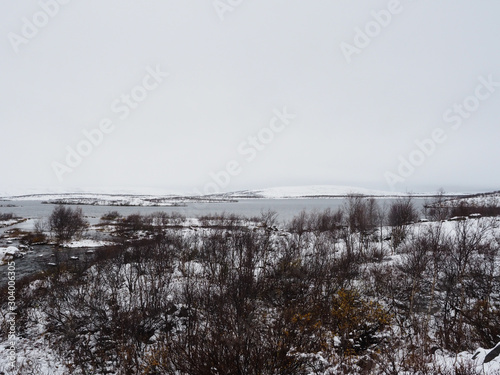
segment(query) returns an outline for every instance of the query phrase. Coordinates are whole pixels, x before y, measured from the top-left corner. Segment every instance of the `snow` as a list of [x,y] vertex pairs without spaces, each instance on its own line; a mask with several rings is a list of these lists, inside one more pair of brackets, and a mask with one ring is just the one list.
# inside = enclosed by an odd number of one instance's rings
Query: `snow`
[[183,203],[182,200],[175,196],[160,196],[138,195],[120,195],[106,194],[84,193],[70,193],[66,194],[40,194],[17,196],[8,197],[6,198],[13,201],[38,200],[54,203],[90,205],[125,206],[174,206]]
[[202,197],[198,196],[148,195],[120,195],[106,194],[84,193],[68,193],[66,194],[40,194],[4,197],[10,201],[42,201],[43,203],[58,204],[81,205],[108,206],[136,206],[159,207],[184,207],[188,203],[208,203],[232,200],[228,197],[224,197],[206,196]]
[[15,224],[19,221],[16,219],[10,219],[8,220],[0,220],[0,228],[10,226]]
[[[393,197],[408,196],[410,193],[376,190],[350,186],[322,185],[312,185],[310,186],[292,186],[278,187],[256,190],[250,190],[221,194],[220,195],[228,197],[245,198],[264,198],[271,199],[294,198],[334,197],[342,198],[353,194],[377,197]],[[424,197],[436,195],[435,193],[420,193],[411,195]],[[448,195],[457,195],[454,193]]]
[[50,194],[51,195],[57,196],[69,194],[87,194],[91,193],[101,195],[111,195],[119,196],[140,195],[172,196],[179,195],[179,193],[165,188],[140,187],[130,188],[123,188],[100,186],[74,187],[31,187],[27,188],[17,187],[9,187],[3,186],[0,191],[0,197],[29,196]]
[[395,196],[404,195],[406,194],[360,188],[356,187],[344,186],[319,185],[315,186],[298,186],[278,187],[260,190],[256,190],[253,192],[266,198],[297,198],[302,197],[325,196],[333,196],[344,197],[351,194],[358,194],[374,196]]
[[100,241],[89,239],[84,239],[80,240],[77,240],[64,244],[63,247],[70,248],[90,248],[108,246],[113,245],[113,243],[108,241]]
[[500,370],[500,357],[497,357],[487,363],[484,363],[486,356],[492,351],[500,345],[500,343],[494,348],[490,349],[478,348],[474,353],[466,352],[457,353],[457,355],[445,354],[440,353],[435,355],[435,362],[446,369],[451,370],[457,365],[462,364],[464,365],[471,364],[478,374],[497,374]]
[[13,258],[13,257],[21,252],[18,248],[13,246],[11,246],[4,248],[0,248],[0,265],[4,265],[5,264]]
[[[50,344],[46,339],[44,335],[45,328],[44,325],[45,322],[44,315],[39,309],[32,309],[30,313],[37,317],[38,323],[34,326],[30,328],[27,337],[21,337],[16,335],[15,339],[13,340],[16,357],[16,369],[24,368],[26,372],[21,373],[62,375],[70,373],[69,369],[65,366],[60,356],[53,351]],[[5,356],[0,362],[0,373],[13,374],[10,364]],[[10,341],[5,341],[0,344],[0,352],[5,354],[10,347]]]
[[[208,197],[221,199],[225,200],[233,198],[266,198],[270,199],[291,198],[320,197],[343,197],[353,194],[378,197],[391,197],[408,196],[410,193],[376,190],[350,186],[324,185],[312,185],[310,186],[294,186],[276,187],[261,189],[230,192],[224,192],[202,196],[194,194],[186,194],[182,195],[174,194],[146,194],[116,193],[116,194],[93,192],[47,193],[43,193],[19,195],[8,195],[0,193],[0,197],[13,201],[22,200],[26,200],[61,201],[62,203],[75,204],[109,205],[166,206],[191,202],[194,200],[199,203],[200,198],[205,199]],[[424,197],[436,195],[434,193],[427,193],[416,193],[411,195]],[[463,195],[463,193],[449,193],[448,196]]]
[[[17,351],[20,355],[17,363],[36,363],[40,372],[57,374],[70,373],[64,365],[60,356],[53,353],[48,344],[43,339],[44,326],[41,324],[30,331],[30,338],[19,338],[17,346]],[[353,190],[349,187],[321,186],[311,187],[290,187],[240,192],[241,196],[246,194],[250,198],[258,196],[266,198],[291,198],[325,196],[335,197],[352,193],[370,195],[387,196],[378,191],[364,189],[360,190]],[[461,363],[473,365],[478,373],[489,374],[500,371],[500,358],[495,358],[488,363],[484,364],[484,359],[493,349],[478,348],[475,352],[465,352],[454,354],[438,351],[434,356],[434,360],[445,368],[451,371],[456,365]],[[410,233],[414,236],[425,233],[431,226],[440,226],[445,234],[453,234],[458,226],[467,224],[477,231],[482,229],[483,224],[493,221],[500,222],[497,218],[493,219],[487,218],[473,219],[465,218],[465,222],[446,221],[442,222],[429,222],[425,221],[408,226]],[[189,273],[193,276],[201,275],[203,271],[203,264],[193,260],[185,262],[183,269],[176,268],[173,274],[173,288],[182,288],[183,273]],[[64,246],[70,248],[91,248],[112,245],[110,241],[85,240],[73,241]],[[194,218],[185,220],[183,226],[187,236],[192,235],[194,230],[207,231],[209,229],[198,229],[201,223],[199,219]],[[405,254],[398,253],[387,257],[383,260],[396,265],[402,263]],[[6,254],[19,252],[18,248],[11,246],[6,248],[0,248],[0,262]],[[123,287],[117,291],[119,299],[124,303],[128,301],[127,289]],[[320,352],[318,353],[304,353],[300,356],[315,356],[319,361],[327,363]],[[487,238],[495,239],[495,231],[489,228]],[[131,265],[127,263],[121,272],[130,273]],[[36,307],[32,312],[40,314],[40,320],[43,320],[43,315]],[[0,351],[5,352],[6,342],[0,344]],[[390,228],[384,227],[382,232],[389,232]],[[0,363],[0,372],[2,371],[4,364]],[[94,266],[91,270],[98,272]],[[387,193],[392,197],[395,193]],[[334,342],[339,338],[333,337]],[[70,258],[76,260],[75,256]]]

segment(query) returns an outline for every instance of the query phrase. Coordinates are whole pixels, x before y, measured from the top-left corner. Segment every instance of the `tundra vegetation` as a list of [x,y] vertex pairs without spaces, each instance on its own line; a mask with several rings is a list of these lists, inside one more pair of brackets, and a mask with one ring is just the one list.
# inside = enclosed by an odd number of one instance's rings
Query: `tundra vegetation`
[[[446,355],[495,346],[500,339],[500,322],[499,233],[497,217],[486,217],[447,221],[454,208],[443,206],[440,200],[428,207],[428,217],[434,221],[417,223],[419,216],[410,198],[403,198],[383,208],[372,199],[352,195],[339,211],[301,212],[288,223],[279,224],[275,213],[269,210],[256,219],[222,214],[189,219],[177,214],[130,215],[125,218],[113,211],[102,218],[102,225],[113,228],[118,244],[97,251],[92,262],[61,263],[47,272],[17,281],[17,326],[21,337],[44,343],[60,357],[71,374],[268,374],[475,374],[477,369],[470,363],[458,361],[450,367],[437,360],[437,354]],[[57,239],[64,240],[79,213],[58,207],[48,222]]]

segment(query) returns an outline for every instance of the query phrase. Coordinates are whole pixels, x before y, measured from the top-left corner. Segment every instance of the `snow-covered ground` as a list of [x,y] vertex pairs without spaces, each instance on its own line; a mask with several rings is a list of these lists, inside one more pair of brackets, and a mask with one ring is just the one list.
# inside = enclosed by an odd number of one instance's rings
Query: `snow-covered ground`
[[70,248],[93,248],[107,246],[113,245],[113,243],[108,241],[101,241],[89,239],[81,239],[83,240],[78,240],[72,241],[63,245],[63,247]]
[[[45,335],[45,318],[44,314],[34,308],[30,313],[35,315],[38,319],[38,323],[29,330],[29,334],[25,337],[21,337],[16,335],[12,342],[16,356],[15,369],[13,373],[11,364],[8,362],[6,354],[0,360],[0,374],[32,374],[55,375],[65,375],[72,372],[64,365],[63,359],[52,350],[50,344]],[[9,352],[7,351],[12,348],[10,341],[5,341],[0,344],[0,352],[4,354]],[[14,320],[14,325],[17,334],[17,329],[16,325],[20,324]]]
[[[493,348],[479,348],[473,353],[467,352],[463,352],[453,355],[440,353],[434,354],[435,363],[452,372],[457,365],[461,365],[465,366],[470,365],[475,370],[477,374],[498,374],[500,371],[500,357],[494,353],[500,345],[500,343]],[[485,364],[485,358],[489,355],[494,358]]]
[[257,197],[270,199],[291,198],[318,197],[344,197],[353,194],[382,197],[403,196],[408,194],[402,193],[398,193],[347,186],[319,185],[315,185],[311,186],[299,186],[277,187],[259,190],[250,190],[226,194],[230,196],[234,195],[241,197],[247,196],[250,197]]
[[[11,195],[0,194],[0,197],[11,200],[39,200],[72,204],[114,205],[159,206],[166,206],[191,202],[195,201],[215,199],[226,200],[236,198],[265,198],[270,199],[293,198],[336,197],[344,197],[353,194],[376,197],[391,197],[408,196],[410,193],[376,190],[350,186],[322,185],[313,185],[309,186],[292,186],[230,192],[223,192],[202,196],[198,196],[193,194],[177,195],[171,194],[167,195],[155,194],[148,195],[140,194],[126,194],[122,193],[112,194],[107,194],[91,192],[39,194]],[[424,192],[422,193],[412,193],[412,195],[419,197],[431,196],[435,194],[431,192]],[[449,193],[448,196],[463,195],[463,193]]]
[[25,219],[19,218],[11,218],[13,219],[5,220],[0,220],[0,228],[1,228],[12,226],[21,223],[25,221]]
[[461,202],[468,205],[477,206],[496,207],[500,207],[500,192],[493,192],[495,193],[481,194],[473,195],[469,197],[460,198],[454,199],[450,199],[445,201],[446,204],[451,205]]
[[16,219],[10,219],[8,220],[0,220],[0,228],[10,226],[15,224],[19,221]]
[[[30,314],[39,314],[39,323],[30,329],[29,333],[32,338],[23,337],[18,339],[16,349],[19,355],[18,360],[18,366],[23,365],[27,367],[32,366],[37,368],[37,373],[64,374],[69,373],[60,356],[52,352],[50,347],[44,340],[45,327],[43,323],[44,315],[42,311],[36,308],[31,310]],[[380,192],[368,190],[351,190],[351,188],[344,188],[328,186],[314,186],[316,187],[299,188],[295,187],[270,189],[247,192],[234,193],[242,197],[247,194],[249,198],[256,198],[256,194],[263,198],[291,198],[325,196],[340,196],[348,194],[361,194],[373,196],[385,196],[390,197],[394,195],[384,195]],[[478,374],[492,374],[500,371],[500,359],[497,357],[485,364],[484,360],[492,352],[493,348],[479,348],[475,351],[453,354],[438,350],[433,356],[435,363],[452,370],[460,363],[473,365]],[[424,222],[411,225],[409,238],[414,236],[425,235],[432,226],[440,225],[444,234],[453,236],[458,226],[466,224],[470,225],[472,233],[479,233],[484,224],[491,221],[500,224],[499,219],[481,218],[468,218],[463,222],[448,221],[442,222]],[[201,219],[186,219],[182,224],[182,230],[186,237],[203,234],[211,229],[199,227],[203,224]],[[82,247],[96,247],[109,245],[109,242],[86,239],[69,243],[65,247],[75,248]],[[402,260],[404,253],[393,255],[384,259],[385,263],[397,266]],[[496,240],[498,233],[498,225],[488,227],[485,240]],[[193,268],[193,274],[197,275],[203,270],[202,265],[193,260],[187,264]],[[19,249],[12,247],[0,248],[0,261],[8,253]],[[174,280],[182,286],[182,274],[178,268],[172,273]],[[276,230],[275,236],[290,236],[289,232]],[[255,223],[247,222],[241,222],[238,224],[247,226],[255,230]],[[383,238],[390,234],[390,227],[383,227]],[[0,346],[0,351],[5,352],[7,345],[4,341]],[[5,364],[0,359],[0,372],[5,369]],[[128,264],[124,268],[124,273],[131,270]],[[342,244],[339,242],[337,250],[342,250]]]
[[4,265],[15,257],[20,253],[20,251],[17,247],[11,246],[7,247],[0,247],[0,265]]
[[106,194],[84,193],[69,193],[65,194],[41,194],[4,197],[7,199],[15,201],[32,200],[37,200],[46,201],[52,203],[91,205],[124,206],[175,206],[183,203],[182,199],[174,196],[158,196],[136,195],[122,195]]

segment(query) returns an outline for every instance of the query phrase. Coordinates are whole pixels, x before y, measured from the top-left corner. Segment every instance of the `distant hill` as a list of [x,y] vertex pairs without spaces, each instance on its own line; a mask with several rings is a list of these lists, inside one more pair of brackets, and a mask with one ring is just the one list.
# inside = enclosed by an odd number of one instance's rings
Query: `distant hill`
[[[220,194],[214,196],[223,196],[237,199],[252,198],[282,199],[291,198],[342,198],[353,194],[374,197],[397,197],[410,195],[410,193],[397,192],[377,190],[348,186],[324,185],[314,185],[310,186],[298,186],[278,187],[255,190],[246,190]],[[436,193],[412,193],[412,195],[421,197],[434,196]],[[450,196],[462,195],[458,193],[447,194]]]
[[[166,206],[194,202],[205,201],[209,202],[232,201],[238,199],[282,199],[305,198],[343,198],[350,195],[360,195],[370,197],[398,197],[412,195],[418,197],[433,197],[436,193],[408,193],[377,190],[348,186],[324,185],[313,185],[311,186],[292,186],[218,193],[205,195],[185,194],[162,194],[147,192],[147,189],[136,193],[126,192],[114,189],[110,189],[106,192],[83,192],[62,192],[30,193],[11,195],[0,193],[0,198],[12,200],[36,200],[49,201],[53,203],[80,204],[107,205],[131,205]],[[447,197],[463,196],[463,193],[448,193]]]

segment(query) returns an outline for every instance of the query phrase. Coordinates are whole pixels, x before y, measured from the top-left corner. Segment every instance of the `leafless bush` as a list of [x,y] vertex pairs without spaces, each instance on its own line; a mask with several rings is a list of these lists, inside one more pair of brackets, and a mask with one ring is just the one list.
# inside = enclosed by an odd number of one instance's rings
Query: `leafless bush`
[[472,204],[465,201],[457,201],[449,208],[451,217],[458,216],[468,216],[472,214],[478,214],[485,217],[492,217],[500,215],[500,205],[476,204]]
[[104,221],[115,221],[121,218],[123,216],[117,211],[110,211],[103,215],[102,214],[101,220]]
[[84,218],[81,208],[74,209],[60,205],[54,209],[49,218],[49,227],[55,238],[58,243],[68,241],[75,237],[80,236],[87,226],[88,222]]
[[390,205],[388,216],[389,225],[399,227],[417,221],[418,215],[413,203],[412,196],[405,198],[398,198],[395,202]]
[[276,211],[268,210],[266,211],[262,211],[259,219],[262,223],[264,227],[272,227],[276,225],[277,224],[277,220],[278,214]]
[[48,231],[49,229],[49,224],[46,220],[42,219],[37,219],[34,223],[34,230],[36,234],[43,234],[43,233]]
[[436,197],[430,202],[425,204],[425,213],[428,218],[434,221],[438,221],[445,220],[450,217],[450,213],[451,209],[445,197],[445,192],[441,188],[438,192]]
[[310,229],[308,224],[308,215],[305,210],[303,210],[290,221],[288,228],[289,232],[296,233],[300,236],[304,233]]
[[[367,235],[359,230],[381,222],[381,215],[370,220],[370,202],[356,199],[352,202],[353,226],[349,225],[349,212],[301,212],[289,225],[293,233],[246,227],[242,218],[225,214],[202,217],[207,227],[193,232],[175,229],[169,214],[148,215],[147,221],[139,215],[126,218],[131,228],[154,232],[155,236],[97,251],[95,260],[83,271],[61,266],[46,277],[46,287],[26,295],[26,308],[37,305],[47,316],[46,337],[67,361],[86,373],[105,372],[112,367],[114,373],[173,374],[233,374],[296,374],[349,372],[391,374],[404,373],[445,374],[447,370],[432,365],[432,354],[437,347],[456,352],[493,344],[500,325],[500,276],[497,266],[499,245],[492,233],[494,223],[483,219],[457,222],[453,231],[448,232],[450,224],[421,225],[421,231],[408,233],[397,257],[389,261],[387,244],[375,242],[379,236]],[[270,213],[263,218],[271,225],[274,214]],[[29,326],[29,319],[24,318],[22,327]],[[469,370],[456,368],[456,374]]]
[[198,218],[203,226],[208,228],[209,227],[223,229],[223,228],[230,229],[238,227],[242,225],[243,218],[237,215],[233,214],[228,214],[224,212],[223,213],[199,216]]
[[15,215],[12,213],[0,213],[0,221],[6,221],[11,220],[15,218]]

